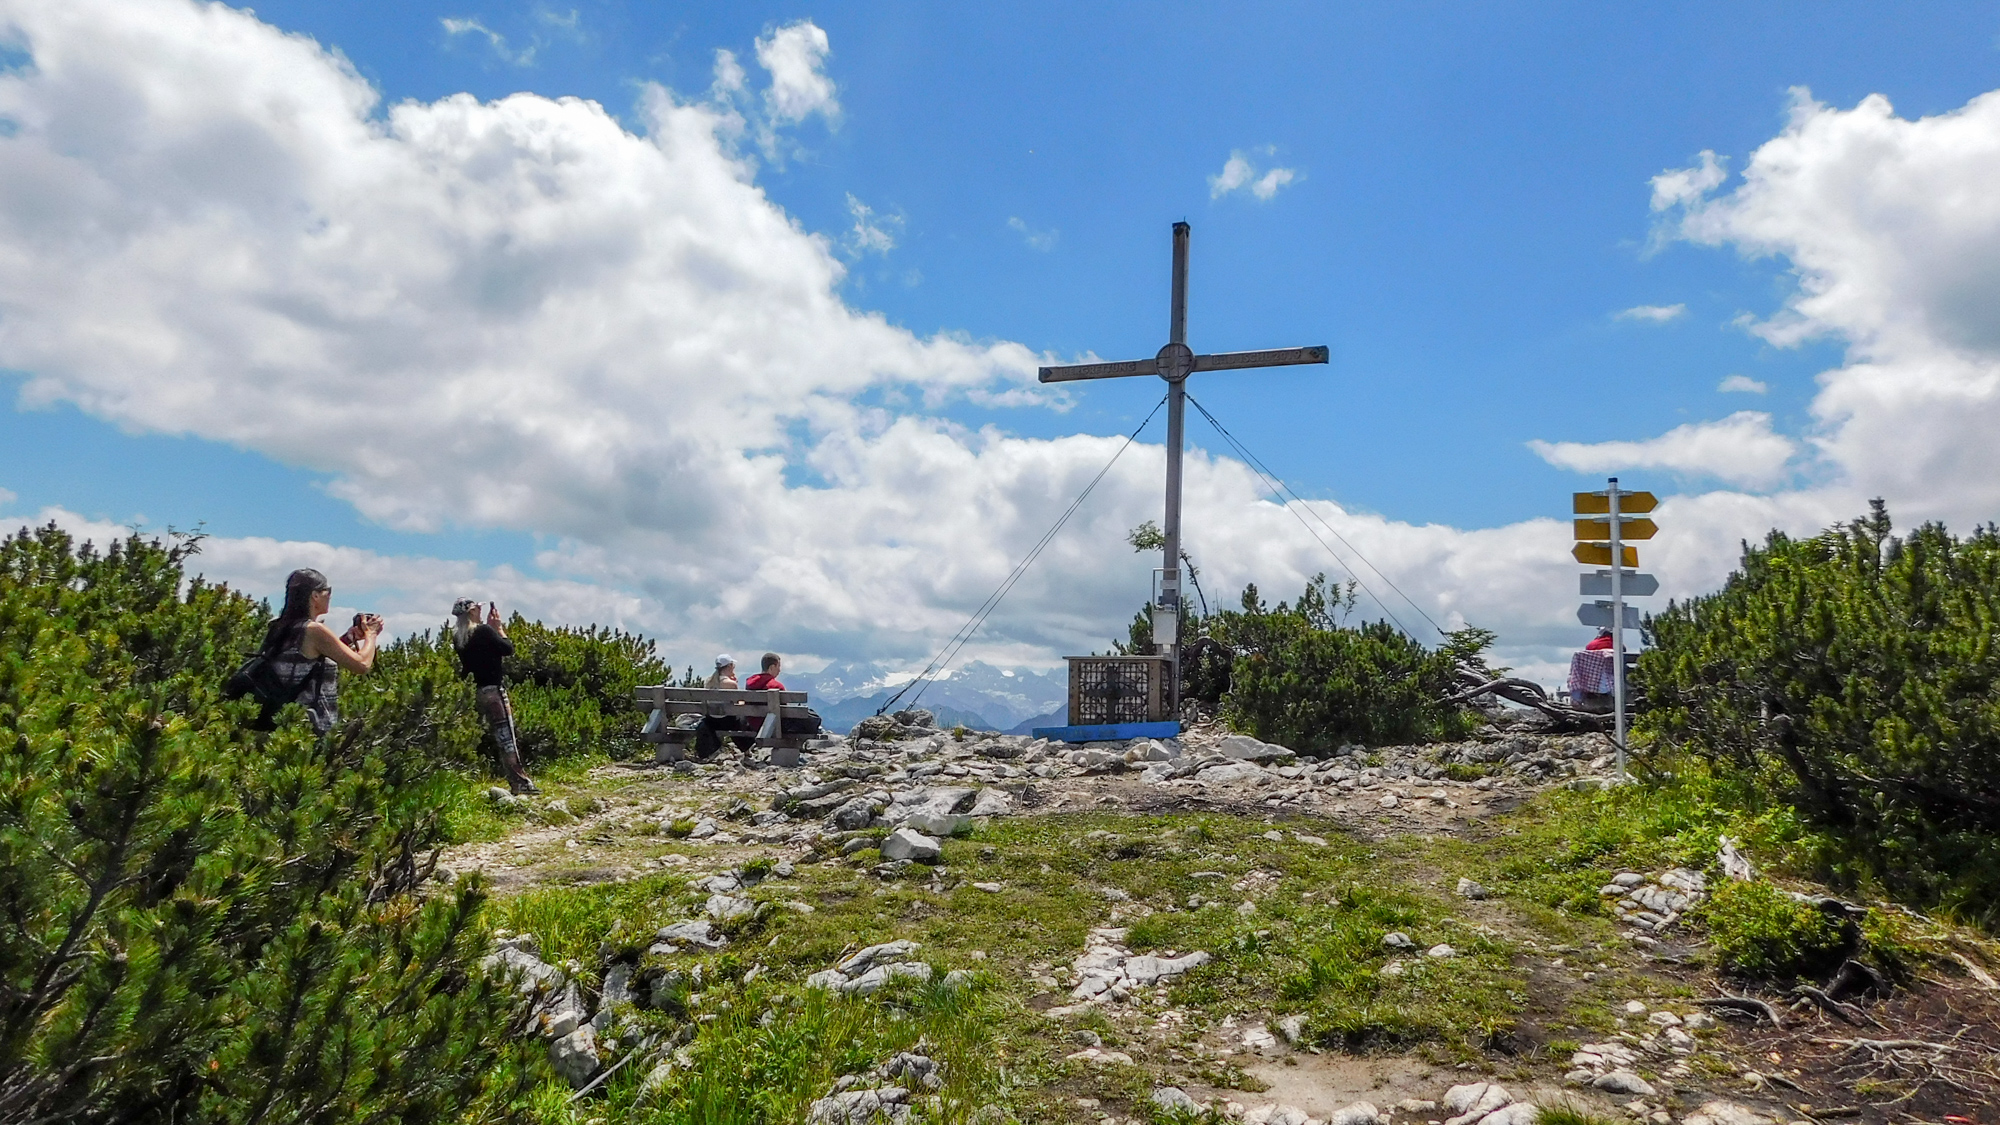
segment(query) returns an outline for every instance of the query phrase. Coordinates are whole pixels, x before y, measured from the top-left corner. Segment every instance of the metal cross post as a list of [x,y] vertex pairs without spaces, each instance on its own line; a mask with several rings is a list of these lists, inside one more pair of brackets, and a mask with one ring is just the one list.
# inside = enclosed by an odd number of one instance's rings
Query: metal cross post
[[[1177,625],[1181,606],[1180,572],[1182,465],[1184,434],[1185,379],[1194,372],[1327,363],[1329,350],[1326,346],[1198,355],[1186,344],[1186,311],[1190,225],[1184,221],[1173,224],[1173,261],[1169,341],[1152,359],[1039,368],[1039,380],[1044,383],[1133,376],[1156,375],[1168,382],[1168,423],[1164,526],[1164,553],[1159,604],[1154,615],[1156,648],[1173,659],[1169,680],[1173,706],[1178,709]],[[1171,622],[1175,632],[1161,644],[1161,621]]]

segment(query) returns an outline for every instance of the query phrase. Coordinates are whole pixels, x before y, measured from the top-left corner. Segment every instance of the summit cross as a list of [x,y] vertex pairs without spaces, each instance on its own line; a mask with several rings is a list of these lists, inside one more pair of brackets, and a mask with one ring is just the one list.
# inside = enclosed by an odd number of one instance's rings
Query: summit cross
[[[1182,459],[1184,436],[1185,380],[1194,372],[1328,363],[1329,350],[1325,345],[1271,350],[1195,355],[1186,343],[1186,314],[1190,225],[1184,221],[1173,224],[1173,261],[1169,342],[1151,359],[1039,368],[1041,383],[1151,375],[1157,375],[1168,383],[1168,425],[1164,523],[1164,558],[1154,628],[1156,646],[1163,654],[1174,656],[1181,603],[1180,574]],[[1170,682],[1178,686],[1177,669]]]

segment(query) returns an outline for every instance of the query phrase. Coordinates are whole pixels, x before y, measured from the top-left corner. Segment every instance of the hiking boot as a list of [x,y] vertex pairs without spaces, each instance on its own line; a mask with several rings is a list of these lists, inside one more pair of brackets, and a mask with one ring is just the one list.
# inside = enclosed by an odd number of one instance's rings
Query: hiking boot
[[516,781],[510,781],[510,789],[513,795],[538,795],[541,791],[531,779],[524,778]]

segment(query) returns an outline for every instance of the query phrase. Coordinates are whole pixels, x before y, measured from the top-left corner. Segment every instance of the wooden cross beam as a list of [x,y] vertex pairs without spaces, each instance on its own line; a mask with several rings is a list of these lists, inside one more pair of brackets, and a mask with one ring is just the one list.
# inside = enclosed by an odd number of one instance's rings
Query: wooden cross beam
[[[1159,606],[1155,616],[1155,644],[1163,654],[1174,655],[1181,601],[1180,572],[1182,452],[1184,440],[1185,379],[1194,372],[1328,363],[1329,349],[1325,346],[1197,355],[1186,344],[1186,307],[1190,226],[1185,221],[1173,224],[1173,266],[1169,342],[1151,359],[1039,368],[1039,379],[1042,383],[1150,375],[1157,375],[1169,383],[1164,555]],[[1162,624],[1168,622],[1175,633],[1164,633]],[[1178,686],[1177,667],[1170,682]]]

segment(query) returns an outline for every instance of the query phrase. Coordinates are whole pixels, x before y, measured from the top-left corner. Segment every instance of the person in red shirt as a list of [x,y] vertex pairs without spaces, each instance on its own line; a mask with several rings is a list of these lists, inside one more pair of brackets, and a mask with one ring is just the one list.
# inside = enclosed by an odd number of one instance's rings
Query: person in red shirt
[[1600,651],[1609,650],[1614,647],[1613,634],[1607,629],[1599,631],[1598,636],[1585,645],[1585,651]]
[[777,678],[781,670],[781,659],[778,654],[767,652],[762,656],[760,664],[761,671],[748,679],[744,686],[746,691],[784,690],[784,686]]
[[[766,652],[760,660],[760,672],[749,677],[744,684],[744,691],[749,692],[774,690],[783,691],[785,687],[778,677],[782,669],[780,655]],[[781,722],[781,728],[786,736],[803,737],[817,735],[822,729],[821,719],[809,709],[800,708],[806,712],[803,717],[784,717]]]

